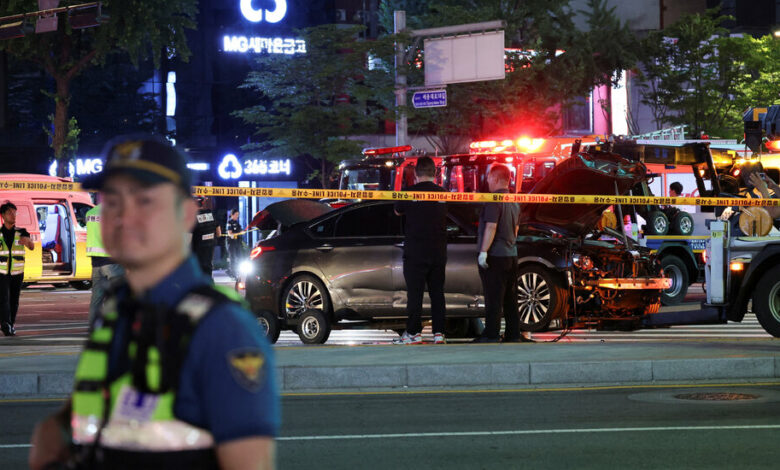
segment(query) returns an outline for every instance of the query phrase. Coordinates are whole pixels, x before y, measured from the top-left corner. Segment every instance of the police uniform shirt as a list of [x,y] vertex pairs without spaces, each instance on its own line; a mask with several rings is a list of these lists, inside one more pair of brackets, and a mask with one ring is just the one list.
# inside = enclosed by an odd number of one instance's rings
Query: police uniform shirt
[[201,247],[210,247],[216,245],[216,230],[218,226],[212,212],[207,209],[200,209],[197,215],[197,223],[193,231],[193,235],[192,244],[194,249]]
[[[227,233],[231,232],[234,234],[241,232],[242,228],[239,222],[230,218],[227,223]],[[232,237],[228,237],[228,243],[233,244],[239,244],[242,240],[239,238],[233,239]]]
[[[280,423],[280,402],[275,382],[273,352],[252,315],[236,303],[221,303],[203,317],[192,338],[186,358],[180,372],[174,412],[177,418],[211,432],[217,444],[236,439],[257,436],[277,436]],[[204,275],[194,257],[190,257],[164,280],[148,291],[140,301],[168,308],[176,304],[192,289],[209,284],[211,280]],[[131,332],[132,312],[122,311],[121,291],[118,295],[120,308],[115,340],[112,344],[109,367],[109,377],[112,381],[131,368],[126,351]]]

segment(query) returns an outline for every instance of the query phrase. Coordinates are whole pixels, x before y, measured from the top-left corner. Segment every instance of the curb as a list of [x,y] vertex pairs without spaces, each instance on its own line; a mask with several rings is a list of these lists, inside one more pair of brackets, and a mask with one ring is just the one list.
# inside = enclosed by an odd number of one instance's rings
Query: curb
[[[432,364],[337,366],[281,366],[276,373],[277,382],[282,392],[355,390],[360,391],[441,387],[453,388],[481,386],[486,387],[530,386],[566,384],[594,385],[599,384],[652,384],[667,381],[697,381],[733,379],[780,379],[780,357],[741,357],[720,358],[575,362],[547,362]],[[73,384],[72,373],[61,372],[41,373],[22,372],[0,374],[0,396],[10,398],[21,396],[62,396],[70,394]]]

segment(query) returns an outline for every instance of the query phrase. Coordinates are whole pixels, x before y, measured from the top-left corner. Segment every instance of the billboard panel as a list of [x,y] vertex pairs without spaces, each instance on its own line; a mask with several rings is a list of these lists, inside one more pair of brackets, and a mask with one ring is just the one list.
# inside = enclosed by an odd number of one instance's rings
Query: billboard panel
[[456,83],[503,79],[505,75],[504,44],[504,31],[497,31],[453,37],[430,39],[424,40],[425,66],[425,86],[436,86]]

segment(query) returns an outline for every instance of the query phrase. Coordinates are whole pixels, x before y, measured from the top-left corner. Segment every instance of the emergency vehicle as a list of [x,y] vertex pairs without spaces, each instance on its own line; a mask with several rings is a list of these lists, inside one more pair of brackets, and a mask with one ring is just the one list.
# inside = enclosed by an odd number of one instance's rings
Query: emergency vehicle
[[[0,185],[0,204],[10,200],[17,208],[16,227],[26,229],[30,234],[35,247],[32,251],[26,250],[24,270],[24,283],[69,284],[76,289],[89,289],[91,285],[91,260],[86,254],[86,213],[94,205],[88,192],[74,191],[29,191],[3,190]],[[32,174],[0,174],[0,181],[22,181],[49,184],[53,183],[72,182],[71,178],[63,178]]]
[[706,301],[702,305],[703,310],[712,314],[717,321],[723,323],[730,321],[741,322],[747,312],[750,304],[759,322],[768,333],[775,337],[780,337],[780,235],[752,237],[744,236],[732,232],[729,222],[714,220],[709,223],[710,235],[706,252]]
[[[450,155],[442,157],[442,187],[451,192],[488,192],[487,175],[493,164],[502,164],[508,167],[511,173],[510,190],[517,193],[526,193],[553,168],[564,159],[569,157],[576,142],[582,138],[568,137],[534,138],[521,137],[516,139],[505,139],[483,140],[471,142],[469,146],[470,153]],[[594,136],[585,136],[586,144],[594,144],[598,142]]]

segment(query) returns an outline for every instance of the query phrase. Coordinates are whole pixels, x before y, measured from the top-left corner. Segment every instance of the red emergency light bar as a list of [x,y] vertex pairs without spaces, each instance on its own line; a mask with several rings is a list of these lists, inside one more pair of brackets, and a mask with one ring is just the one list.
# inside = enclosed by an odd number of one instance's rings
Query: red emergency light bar
[[767,141],[765,144],[767,148],[770,152],[780,152],[780,140],[774,140],[772,141]]
[[412,145],[406,145],[404,146],[391,147],[383,148],[367,148],[362,151],[362,154],[367,156],[376,155],[382,155],[389,154],[400,153],[412,150]]
[[536,138],[522,137],[514,141],[507,139],[500,141],[493,140],[479,141],[475,141],[470,144],[470,149],[475,152],[491,152],[516,151],[526,153],[532,153],[537,151],[545,144],[546,140],[542,138]]

